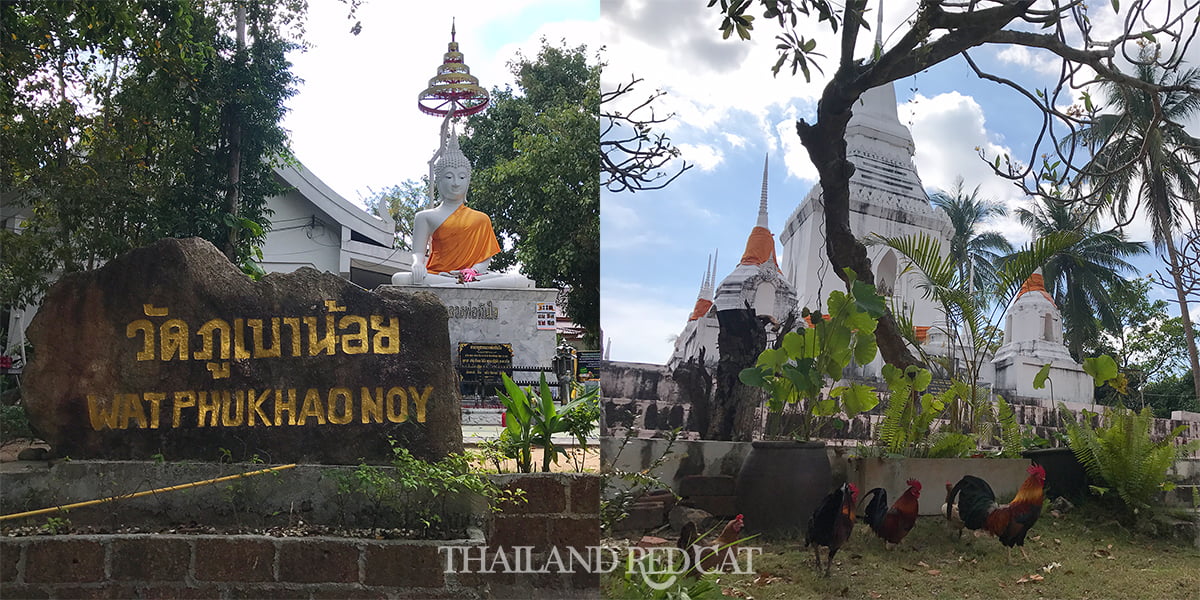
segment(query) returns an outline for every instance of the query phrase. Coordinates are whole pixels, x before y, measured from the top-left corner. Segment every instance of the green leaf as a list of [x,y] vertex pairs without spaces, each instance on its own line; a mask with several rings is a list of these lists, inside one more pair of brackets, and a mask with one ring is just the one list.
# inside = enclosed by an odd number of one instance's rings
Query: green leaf
[[883,315],[886,307],[884,298],[877,293],[874,286],[860,281],[854,280],[852,288],[856,306],[862,311],[877,319]]
[[791,358],[797,358],[804,355],[804,335],[795,331],[791,331],[785,334],[781,347],[787,354]]
[[842,405],[845,413],[848,417],[852,417],[860,413],[870,410],[879,404],[879,400],[878,396],[873,387],[856,383],[850,385],[848,390],[841,397]]
[[754,367],[749,367],[741,370],[738,375],[739,381],[745,385],[756,387],[766,387],[767,383],[762,371]]
[[1093,377],[1096,387],[1100,387],[1110,380],[1115,378],[1118,373],[1118,368],[1116,363],[1109,355],[1100,355],[1102,356],[1085,358],[1083,366],[1085,371]]
[[856,334],[856,339],[854,351],[854,359],[860,365],[866,365],[873,361],[877,355],[878,351],[877,342],[873,333],[860,333]]
[[1119,0],[1111,0],[1111,2],[1114,12],[1118,12],[1120,11],[1119,4]]
[[932,373],[927,369],[918,369],[918,370],[913,379],[913,389],[919,392],[926,390],[932,381]]
[[1033,385],[1035,389],[1044,389],[1046,382],[1049,377],[1051,367],[1051,363],[1045,363],[1033,379]]

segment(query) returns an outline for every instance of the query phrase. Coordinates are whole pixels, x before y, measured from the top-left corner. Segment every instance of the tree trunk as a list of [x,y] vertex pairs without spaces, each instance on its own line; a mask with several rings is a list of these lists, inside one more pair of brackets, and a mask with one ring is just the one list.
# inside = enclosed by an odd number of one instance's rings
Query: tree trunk
[[754,426],[754,411],[762,401],[762,395],[760,390],[741,383],[738,376],[741,370],[754,365],[759,354],[766,346],[766,332],[752,308],[718,311],[718,348],[720,357],[717,366],[715,391],[709,406],[708,425],[704,432],[704,439],[729,441],[751,441]]
[[[228,212],[236,220],[228,226],[228,237],[224,251],[230,261],[237,263],[237,252],[240,224],[236,222],[239,213],[240,195],[240,168],[242,144],[241,113],[237,98],[234,98],[226,108],[227,130],[229,134],[229,187],[226,198]],[[239,73],[244,76],[245,46],[245,7],[238,6],[236,16],[237,38],[236,59]]]
[[1187,346],[1196,397],[1200,399],[1200,364],[1193,327],[1189,312],[1184,284],[1182,280],[1178,254],[1169,231],[1165,237],[1168,252],[1169,268],[1175,283],[1175,289],[1180,310],[1182,323]]
[[713,378],[704,365],[704,352],[702,348],[699,360],[693,359],[678,366],[672,373],[672,378],[676,382],[680,401],[687,403],[690,407],[687,429],[706,434],[710,423],[710,416],[708,408],[712,400]]

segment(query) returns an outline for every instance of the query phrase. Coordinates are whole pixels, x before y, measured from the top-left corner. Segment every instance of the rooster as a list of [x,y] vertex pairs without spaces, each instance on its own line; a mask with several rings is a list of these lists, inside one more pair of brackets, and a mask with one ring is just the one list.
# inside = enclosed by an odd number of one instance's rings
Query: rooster
[[909,487],[892,506],[888,508],[886,491],[881,487],[873,488],[864,495],[864,500],[871,498],[866,508],[863,520],[876,534],[885,541],[885,547],[889,549],[899,544],[915,525],[919,512],[919,499],[922,486],[918,480],[910,479],[906,482]]
[[[1014,499],[1009,504],[997,504],[995,495],[990,486],[982,479],[967,474],[952,488],[946,503],[952,507],[955,496],[959,496],[958,509],[965,527],[974,530],[985,530],[994,535],[1009,549],[1010,559],[1012,546],[1020,546],[1023,557],[1028,558],[1024,548],[1025,536],[1037,520],[1042,510],[1045,469],[1039,465],[1032,465],[1027,470],[1029,475],[1020,487]],[[948,507],[946,518],[950,519],[950,511]]]
[[712,544],[705,545],[697,544],[698,538],[696,524],[691,521],[684,523],[676,546],[686,553],[689,566],[694,562],[698,564],[700,573],[712,572],[714,568],[723,567],[729,559],[736,551],[736,546],[741,539],[740,535],[744,526],[743,515],[739,514],[727,523],[720,534]]
[[804,547],[813,546],[818,570],[820,569],[820,546],[827,546],[829,549],[825,575],[829,576],[832,560],[838,550],[851,534],[855,518],[855,508],[858,492],[857,487],[847,482],[826,496],[809,519]]
[[964,526],[958,508],[952,505],[951,496],[953,485],[949,481],[945,482],[946,498],[946,502],[942,505],[941,512],[948,514],[948,527],[957,534],[957,537],[961,539],[962,533]]

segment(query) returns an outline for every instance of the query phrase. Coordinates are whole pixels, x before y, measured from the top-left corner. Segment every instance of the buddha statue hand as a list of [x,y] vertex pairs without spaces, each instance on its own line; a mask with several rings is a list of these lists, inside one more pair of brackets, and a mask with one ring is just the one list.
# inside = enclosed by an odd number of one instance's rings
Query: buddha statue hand
[[427,275],[426,262],[426,256],[419,254],[414,254],[413,257],[411,272],[411,283],[416,284],[422,284]]

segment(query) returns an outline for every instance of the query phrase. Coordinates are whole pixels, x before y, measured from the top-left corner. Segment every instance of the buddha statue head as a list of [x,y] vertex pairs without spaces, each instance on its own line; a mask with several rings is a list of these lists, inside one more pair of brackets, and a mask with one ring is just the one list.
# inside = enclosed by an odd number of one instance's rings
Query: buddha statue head
[[460,149],[457,135],[450,133],[446,148],[435,165],[434,171],[435,181],[440,200],[444,202],[450,201],[457,202],[465,200],[471,177],[471,164]]

